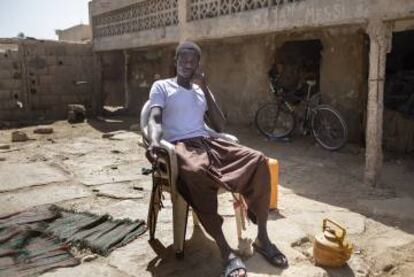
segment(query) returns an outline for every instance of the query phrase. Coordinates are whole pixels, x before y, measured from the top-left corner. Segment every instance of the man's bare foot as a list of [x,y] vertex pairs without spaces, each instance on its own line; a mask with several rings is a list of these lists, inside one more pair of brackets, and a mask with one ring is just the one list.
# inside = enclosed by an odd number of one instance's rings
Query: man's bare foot
[[247,270],[245,265],[240,258],[235,255],[234,253],[230,253],[228,256],[225,267],[224,273],[224,277],[246,277],[247,275]]

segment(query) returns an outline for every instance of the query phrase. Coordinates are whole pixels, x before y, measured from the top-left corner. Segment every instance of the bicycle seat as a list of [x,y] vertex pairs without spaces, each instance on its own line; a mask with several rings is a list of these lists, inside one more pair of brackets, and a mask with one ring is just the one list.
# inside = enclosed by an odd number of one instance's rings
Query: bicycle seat
[[306,82],[308,86],[315,86],[316,85],[316,81],[314,80],[307,80]]

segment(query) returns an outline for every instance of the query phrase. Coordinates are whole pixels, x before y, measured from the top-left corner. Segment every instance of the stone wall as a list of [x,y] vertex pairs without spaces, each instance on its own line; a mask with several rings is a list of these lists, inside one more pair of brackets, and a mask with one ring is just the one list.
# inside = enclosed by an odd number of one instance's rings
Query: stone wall
[[144,1],[145,0],[119,0],[115,1],[111,0],[94,0],[89,2],[89,6],[90,14],[93,15],[104,13],[112,10],[122,8],[129,5]]
[[124,56],[122,51],[113,51],[111,52],[103,53],[99,55],[101,61],[102,71],[102,93],[103,105],[110,106],[124,106],[125,101],[124,84]]
[[92,31],[90,25],[81,24],[62,30],[56,30],[56,35],[58,35],[58,40],[63,41],[69,41],[84,42],[91,41],[92,35]]
[[255,113],[259,106],[272,98],[268,88],[267,73],[272,64],[272,57],[274,54],[272,36],[266,36],[246,39],[233,39],[225,41],[201,43],[203,56],[201,64],[207,75],[210,87],[230,124],[249,124],[253,122]]
[[26,108],[26,100],[23,93],[23,76],[21,60],[22,58],[18,50],[18,45],[11,42],[0,44],[0,118],[3,116],[10,117],[14,115],[20,115],[24,113]]
[[[39,117],[58,119],[66,116],[68,104],[84,104],[90,114],[95,114],[100,104],[99,79],[100,75],[99,65],[90,45],[86,44],[75,44],[49,41],[27,40],[14,40],[17,47],[15,51],[5,51],[11,55],[7,59],[3,53],[0,60],[2,64],[2,75],[10,78],[1,81],[0,85],[4,88],[1,93],[11,96],[6,99],[0,98],[0,105],[9,109],[2,108],[0,112],[0,119],[15,120],[24,117],[28,118]],[[16,99],[22,102],[23,108],[16,109]],[[3,40],[0,44],[6,45]]]
[[130,59],[128,77],[128,84],[130,93],[129,110],[131,114],[138,115],[143,105],[148,99],[149,95],[149,91],[154,81],[165,78],[173,77],[175,76],[174,57],[174,47],[166,47],[164,48],[159,48],[143,51],[133,51],[130,55]]
[[[122,106],[131,115],[135,116],[139,114],[142,107],[149,97],[149,92],[153,82],[161,78],[166,78],[175,76],[174,55],[175,49],[172,45],[166,47],[162,47],[143,50],[131,50],[104,52],[98,53],[101,61],[102,69],[102,89],[103,105],[110,106]],[[127,90],[128,99],[124,98]]]
[[366,105],[368,89],[367,85],[368,75],[368,45],[363,31],[356,29],[341,29],[338,28],[325,31],[321,37],[324,47],[322,54],[320,77],[320,88],[323,102],[331,105],[337,109],[344,116],[349,128],[349,140],[356,142],[364,142],[364,137],[366,110]]

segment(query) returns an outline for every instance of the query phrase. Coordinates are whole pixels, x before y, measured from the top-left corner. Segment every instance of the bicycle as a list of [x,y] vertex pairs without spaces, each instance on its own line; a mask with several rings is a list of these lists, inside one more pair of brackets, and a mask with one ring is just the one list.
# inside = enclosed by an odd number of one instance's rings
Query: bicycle
[[316,80],[307,80],[306,83],[308,87],[305,99],[301,97],[297,96],[299,90],[288,90],[283,88],[278,82],[278,77],[273,78],[269,77],[270,92],[276,97],[274,102],[265,104],[258,109],[255,116],[255,124],[258,130],[265,136],[270,139],[281,139],[289,137],[295,129],[297,122],[297,113],[290,103],[294,101],[305,103],[305,109],[301,129],[304,135],[311,133],[316,141],[324,148],[331,151],[339,150],[347,143],[348,129],[346,123],[341,114],[335,109],[328,105],[320,104],[320,93],[316,93],[312,95],[312,89],[316,84]]

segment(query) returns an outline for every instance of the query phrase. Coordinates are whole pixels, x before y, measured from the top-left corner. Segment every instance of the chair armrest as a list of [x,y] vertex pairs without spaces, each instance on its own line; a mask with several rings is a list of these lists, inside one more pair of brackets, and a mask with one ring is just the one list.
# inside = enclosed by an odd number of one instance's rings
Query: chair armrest
[[175,155],[175,146],[167,141],[162,139],[160,142],[161,147],[164,149],[170,154],[174,153]]
[[220,138],[227,141],[235,143],[239,143],[239,141],[237,137],[233,135],[225,133],[216,133],[216,135],[211,137]]
[[206,129],[209,135],[210,136],[214,138],[218,138],[231,142],[235,143],[239,143],[239,141],[237,137],[230,134],[224,133],[219,133],[210,128],[209,126],[205,125],[205,129]]

